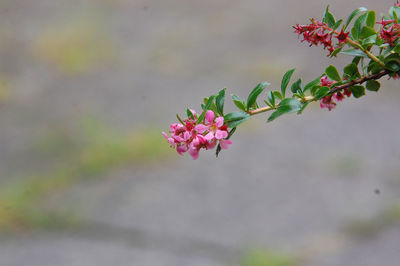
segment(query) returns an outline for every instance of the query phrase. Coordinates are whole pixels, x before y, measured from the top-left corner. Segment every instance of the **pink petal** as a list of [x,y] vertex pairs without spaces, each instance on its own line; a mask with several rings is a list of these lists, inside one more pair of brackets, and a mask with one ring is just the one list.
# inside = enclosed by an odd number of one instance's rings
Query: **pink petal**
[[177,128],[178,126],[178,124],[176,123],[174,123],[170,125],[170,130],[174,132]]
[[228,137],[228,133],[227,131],[217,130],[215,136],[216,139],[220,140],[225,138]]
[[191,149],[193,148],[189,149],[189,153],[192,157],[195,161],[198,157],[199,155],[199,150],[197,149]]
[[190,139],[191,138],[191,134],[187,131],[185,131],[184,136],[184,141],[186,141]]
[[202,144],[200,145],[205,144],[206,144],[208,140],[202,135],[197,135],[197,139],[199,140],[199,144]]
[[171,146],[175,146],[175,142],[173,138],[168,138],[168,142],[169,142]]
[[205,132],[207,129],[208,131],[209,126],[203,125],[204,124],[199,124],[197,125],[196,125],[194,129],[199,133],[201,134]]
[[222,117],[218,117],[215,119],[217,127],[219,127],[223,126],[224,122],[224,118]]
[[198,138],[196,138],[198,137],[194,138],[190,144],[190,147],[193,148],[197,148],[199,146],[200,142]]
[[207,143],[206,145],[207,149],[212,149],[216,146],[217,142],[218,141],[214,140],[212,141]]
[[205,117],[206,119],[209,123],[210,124],[212,124],[215,117],[214,112],[212,110],[208,110],[206,113]]
[[187,151],[188,149],[186,145],[179,145],[178,147],[177,145],[177,150],[178,154],[183,155],[183,153]]
[[230,147],[228,146],[232,144],[232,141],[223,139],[221,139],[219,143],[222,149],[227,149]]
[[185,141],[184,140],[182,137],[176,135],[172,135],[172,138],[176,141],[180,143]]
[[162,132],[162,134],[168,141],[169,136],[166,134],[168,133]]
[[213,132],[209,132],[205,137],[206,140],[210,141],[210,140],[214,139],[214,133]]

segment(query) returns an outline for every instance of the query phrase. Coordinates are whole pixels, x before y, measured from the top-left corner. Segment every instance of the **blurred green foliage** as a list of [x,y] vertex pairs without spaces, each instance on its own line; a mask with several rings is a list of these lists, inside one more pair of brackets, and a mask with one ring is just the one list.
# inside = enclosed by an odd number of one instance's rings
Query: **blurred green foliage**
[[291,256],[284,253],[267,250],[256,249],[250,251],[243,257],[241,265],[244,266],[292,266],[299,265],[296,259]]
[[166,153],[170,151],[159,131],[148,128],[123,135],[106,128],[94,121],[89,121],[81,128],[83,133],[80,140],[76,140],[79,144],[77,149],[70,151],[69,159],[63,164],[59,165],[47,173],[41,174],[29,174],[10,183],[0,189],[0,230],[21,229],[36,227],[47,227],[63,223],[69,223],[75,220],[74,216],[63,217],[55,211],[45,210],[42,206],[48,197],[66,189],[84,179],[97,177],[114,168],[125,165],[140,165],[162,159]]
[[115,51],[111,37],[107,34],[102,26],[101,21],[82,19],[77,19],[64,25],[52,26],[44,30],[37,38],[33,46],[33,50],[37,57],[54,65],[61,71],[65,73],[80,73],[88,71],[102,63],[108,62],[115,57]]

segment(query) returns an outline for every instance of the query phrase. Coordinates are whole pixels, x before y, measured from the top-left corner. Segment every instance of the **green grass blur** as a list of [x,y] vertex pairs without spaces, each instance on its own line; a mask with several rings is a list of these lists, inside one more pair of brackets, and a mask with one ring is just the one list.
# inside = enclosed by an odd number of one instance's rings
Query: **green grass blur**
[[248,253],[244,255],[241,265],[244,266],[294,266],[299,265],[296,259],[292,256],[288,254],[282,252],[270,251],[272,250],[252,249]]
[[[48,197],[65,190],[84,179],[100,177],[113,169],[123,166],[130,166],[145,165],[161,159],[169,152],[169,148],[159,131],[149,128],[138,130],[128,134],[120,134],[107,128],[95,121],[85,122],[83,138],[75,140],[79,147],[70,151],[64,163],[59,164],[54,168],[45,173],[28,173],[24,176],[11,181],[0,189],[0,231],[26,229],[37,227],[51,227],[73,222],[77,218],[72,215],[61,215],[55,210],[47,210],[40,207]],[[48,149],[58,150],[57,147],[63,149],[65,144],[50,139],[50,143],[40,143]],[[69,140],[69,145],[73,145],[74,140]]]

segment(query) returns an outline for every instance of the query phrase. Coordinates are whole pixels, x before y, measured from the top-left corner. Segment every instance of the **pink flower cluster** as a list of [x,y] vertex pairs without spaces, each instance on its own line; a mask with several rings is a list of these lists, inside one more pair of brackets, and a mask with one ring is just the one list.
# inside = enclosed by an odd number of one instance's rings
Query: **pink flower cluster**
[[[321,43],[324,47],[324,49],[328,49],[330,55],[347,40],[349,33],[342,32],[343,30],[339,33],[334,31],[325,23],[318,21],[314,19],[311,19],[312,23],[307,25],[301,25],[297,24],[293,27],[296,33],[303,36],[302,42],[306,41],[306,42],[310,43],[310,46],[314,45],[317,46]],[[333,36],[336,32],[335,38],[336,38],[339,44],[335,47],[332,41]]]
[[208,110],[205,114],[205,120],[196,125],[197,116],[195,112],[191,110],[194,119],[190,118],[190,117],[180,123],[175,123],[170,125],[170,137],[166,132],[162,132],[163,136],[167,139],[172,148],[176,148],[177,154],[183,155],[186,151],[191,155],[194,160],[198,158],[200,149],[213,149],[219,141],[221,149],[228,149],[233,142],[225,138],[229,136],[228,126],[224,124],[224,117],[216,117],[212,110]]
[[[349,97],[353,94],[350,90],[346,88],[343,92],[337,92],[331,95],[326,96],[321,99],[320,103],[320,107],[322,108],[326,108],[330,111],[336,107],[336,102],[334,102],[334,98],[335,99],[340,102],[341,101],[345,98],[345,94],[348,98]],[[329,87],[334,84],[334,82],[329,80],[327,76],[323,76],[321,79],[321,86],[324,86]]]

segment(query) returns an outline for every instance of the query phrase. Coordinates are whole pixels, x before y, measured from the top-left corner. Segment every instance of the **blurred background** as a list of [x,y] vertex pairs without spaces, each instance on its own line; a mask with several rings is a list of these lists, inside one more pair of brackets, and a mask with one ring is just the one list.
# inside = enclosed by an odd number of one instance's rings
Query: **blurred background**
[[[387,79],[378,93],[369,92],[361,100],[347,99],[331,113],[314,104],[300,116],[290,115],[266,125],[266,114],[244,124],[233,138],[234,145],[215,159],[213,152],[202,152],[197,161],[176,154],[161,135],[175,119],[176,112],[183,114],[188,106],[199,111],[201,99],[227,86],[227,95],[234,93],[245,98],[259,81],[268,81],[277,89],[284,71],[297,66],[294,79],[300,77],[310,82],[330,64],[344,65],[350,58],[328,59],[324,50],[302,44],[290,26],[307,22],[310,17],[321,18],[327,4],[338,18],[345,18],[356,8],[364,6],[386,14],[393,0],[318,1],[206,0],[199,1],[169,0],[0,0],[0,266],[132,265],[155,266],[293,266],[308,265],[397,266],[400,260],[400,93],[398,83]],[[232,103],[225,108],[233,110]]]

